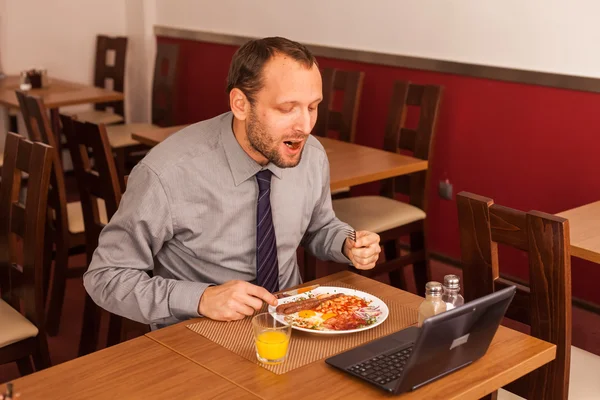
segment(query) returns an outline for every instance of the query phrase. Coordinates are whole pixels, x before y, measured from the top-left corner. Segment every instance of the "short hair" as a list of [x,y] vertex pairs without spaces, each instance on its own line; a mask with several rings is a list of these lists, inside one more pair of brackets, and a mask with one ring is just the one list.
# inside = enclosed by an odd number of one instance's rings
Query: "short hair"
[[243,92],[251,104],[254,103],[256,93],[264,86],[262,72],[266,63],[277,54],[282,54],[290,57],[307,68],[312,68],[313,65],[318,65],[314,55],[309,51],[307,47],[297,42],[281,37],[269,37],[267,38],[252,40],[241,46],[235,53],[232,59],[229,70],[227,80],[227,93],[230,93],[232,89],[237,88]]

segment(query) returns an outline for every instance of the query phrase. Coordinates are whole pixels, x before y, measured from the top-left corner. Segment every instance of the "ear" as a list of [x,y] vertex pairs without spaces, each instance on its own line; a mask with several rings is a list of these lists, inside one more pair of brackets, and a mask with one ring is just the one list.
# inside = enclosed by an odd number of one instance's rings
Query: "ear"
[[235,118],[242,121],[246,119],[250,110],[250,104],[246,96],[241,90],[237,88],[233,88],[229,94],[230,107]]

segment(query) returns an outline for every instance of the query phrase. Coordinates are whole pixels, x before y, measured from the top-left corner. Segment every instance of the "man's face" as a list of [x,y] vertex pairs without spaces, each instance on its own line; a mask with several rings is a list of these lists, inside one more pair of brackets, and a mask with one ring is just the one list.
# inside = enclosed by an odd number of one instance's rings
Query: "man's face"
[[315,64],[310,69],[284,55],[276,55],[265,65],[262,73],[264,86],[255,96],[255,101],[246,120],[246,130],[248,139],[251,146],[269,161],[281,168],[295,167],[300,162],[305,143],[316,122],[317,116],[317,107],[322,98],[322,85],[320,72]]

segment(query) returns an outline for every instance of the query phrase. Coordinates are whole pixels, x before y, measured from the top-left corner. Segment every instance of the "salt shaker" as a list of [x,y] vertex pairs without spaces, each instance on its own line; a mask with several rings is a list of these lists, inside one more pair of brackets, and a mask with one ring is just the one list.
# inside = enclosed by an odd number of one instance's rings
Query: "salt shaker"
[[443,290],[442,299],[446,304],[447,311],[459,306],[464,305],[464,300],[463,296],[459,293],[460,287],[459,277],[455,275],[446,275],[444,278]]
[[426,283],[426,297],[419,307],[418,320],[418,326],[421,327],[425,319],[443,312],[446,311],[446,305],[442,299],[443,288],[441,283],[433,281]]

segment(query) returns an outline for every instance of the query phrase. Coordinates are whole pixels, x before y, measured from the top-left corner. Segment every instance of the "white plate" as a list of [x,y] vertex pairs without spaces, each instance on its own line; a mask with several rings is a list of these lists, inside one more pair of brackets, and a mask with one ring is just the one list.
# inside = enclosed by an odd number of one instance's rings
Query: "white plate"
[[[386,320],[389,314],[389,310],[386,304],[380,299],[367,293],[357,290],[339,287],[321,286],[320,287],[298,295],[287,297],[279,300],[278,305],[289,303],[294,301],[299,298],[304,299],[310,294],[317,295],[326,293],[333,294],[341,293],[349,295],[353,295],[364,299],[370,302],[369,307],[378,307],[381,312],[374,323],[360,328],[349,330],[318,330],[299,327],[292,325],[292,328],[298,330],[318,334],[342,334],[353,333],[371,329],[379,325]],[[269,306],[268,311],[274,315],[275,319],[283,323],[287,323],[285,320],[285,316],[276,313],[276,307]]]

